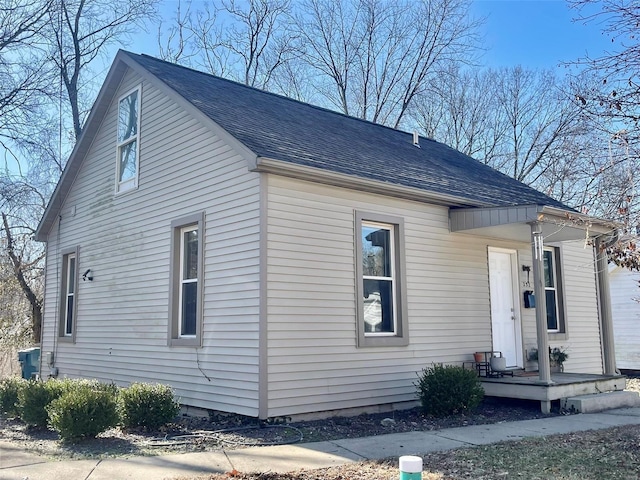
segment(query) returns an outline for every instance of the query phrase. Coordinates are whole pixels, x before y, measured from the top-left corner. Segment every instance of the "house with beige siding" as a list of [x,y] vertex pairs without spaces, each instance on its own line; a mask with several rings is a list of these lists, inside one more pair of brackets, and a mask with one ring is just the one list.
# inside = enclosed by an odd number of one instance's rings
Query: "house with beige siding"
[[[475,351],[500,352],[513,372],[529,370],[528,351],[560,345],[570,353],[564,372],[616,377],[607,279],[600,247],[610,240],[616,225],[580,214],[557,201],[441,143],[282,97],[146,56],[119,51],[36,233],[47,249],[41,377],[88,377],[124,385],[138,380],[171,384],[184,405],[263,418],[404,406],[415,401],[415,374],[434,362],[469,366]],[[541,356],[535,385],[554,386],[547,358]]]

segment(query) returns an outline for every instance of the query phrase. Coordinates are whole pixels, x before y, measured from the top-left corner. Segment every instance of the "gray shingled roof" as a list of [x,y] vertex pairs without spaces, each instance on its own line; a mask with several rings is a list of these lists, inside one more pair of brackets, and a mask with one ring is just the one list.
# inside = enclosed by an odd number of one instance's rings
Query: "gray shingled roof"
[[143,55],[127,53],[131,58],[173,89],[259,156],[329,171],[468,199],[470,205],[505,206],[534,204],[568,208],[563,204],[532,188],[503,174],[460,152],[433,140],[420,138],[421,149],[413,146],[411,134],[317,107]]

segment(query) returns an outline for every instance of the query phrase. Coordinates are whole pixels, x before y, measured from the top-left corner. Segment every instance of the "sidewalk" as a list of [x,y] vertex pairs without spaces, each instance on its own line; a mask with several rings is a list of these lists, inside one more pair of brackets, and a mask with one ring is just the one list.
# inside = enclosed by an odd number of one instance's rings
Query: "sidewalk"
[[154,457],[137,457],[117,459],[66,461],[50,461],[38,456],[17,450],[8,443],[0,442],[0,480],[110,480],[133,479],[156,480],[169,479],[180,476],[193,476],[228,472],[234,469],[241,472],[286,472],[302,469],[314,469],[370,459],[379,459],[404,455],[416,455],[512,440],[627,425],[640,424],[640,408],[625,408],[596,413],[464,427],[425,432],[414,432],[301,444],[219,451],[167,455]]

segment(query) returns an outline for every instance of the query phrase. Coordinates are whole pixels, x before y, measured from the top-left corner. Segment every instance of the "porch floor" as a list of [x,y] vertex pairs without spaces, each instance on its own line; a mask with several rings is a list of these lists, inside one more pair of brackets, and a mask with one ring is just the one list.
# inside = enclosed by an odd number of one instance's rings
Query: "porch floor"
[[546,413],[550,412],[551,401],[582,395],[624,390],[627,378],[623,375],[608,376],[602,375],[564,372],[551,374],[551,384],[540,383],[538,372],[513,371],[514,375],[501,377],[480,377],[481,382],[487,396],[533,400],[541,401],[541,410]]

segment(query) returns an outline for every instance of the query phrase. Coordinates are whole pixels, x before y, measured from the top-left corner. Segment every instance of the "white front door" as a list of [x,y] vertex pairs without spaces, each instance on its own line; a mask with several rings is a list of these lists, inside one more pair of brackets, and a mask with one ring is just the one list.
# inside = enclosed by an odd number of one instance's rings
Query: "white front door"
[[492,330],[493,350],[502,352],[508,367],[522,367],[521,330],[519,316],[519,307],[517,293],[517,255],[515,250],[498,249],[490,247],[488,252],[489,264],[490,294]]

